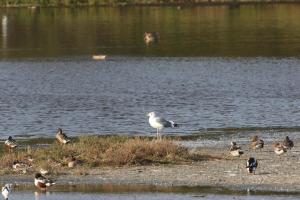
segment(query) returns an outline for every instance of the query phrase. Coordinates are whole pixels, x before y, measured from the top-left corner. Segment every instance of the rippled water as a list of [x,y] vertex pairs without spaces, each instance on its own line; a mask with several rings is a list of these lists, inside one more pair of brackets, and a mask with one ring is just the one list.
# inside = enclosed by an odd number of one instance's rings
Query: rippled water
[[228,127],[273,127],[277,126],[294,127],[299,125],[300,117],[300,78],[300,60],[295,58],[180,58],[110,57],[106,62],[96,62],[84,57],[73,57],[56,59],[4,61],[0,61],[0,129],[1,137],[12,135],[30,136],[31,135],[53,137],[57,127],[61,127],[70,135],[75,136],[83,133],[110,134],[150,134],[156,131],[149,126],[146,112],[155,111],[166,118],[177,121],[180,125],[179,129],[164,130],[168,133],[185,134],[196,133],[199,129],[212,128],[222,129]]

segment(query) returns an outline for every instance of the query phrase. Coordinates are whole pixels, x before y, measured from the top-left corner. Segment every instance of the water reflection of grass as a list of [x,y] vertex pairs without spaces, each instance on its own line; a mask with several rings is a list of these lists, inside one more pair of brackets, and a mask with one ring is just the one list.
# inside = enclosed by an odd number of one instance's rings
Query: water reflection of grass
[[[12,163],[17,160],[33,166],[29,170],[35,171],[40,169],[40,167],[47,168],[54,173],[68,168],[68,164],[70,157],[74,157],[79,166],[77,173],[81,175],[86,173],[86,169],[102,166],[113,166],[136,165],[161,164],[169,163],[169,164],[203,159],[206,156],[190,153],[187,148],[180,145],[172,139],[154,140],[150,138],[115,136],[102,137],[96,136],[83,136],[78,138],[74,138],[70,144],[62,145],[56,143],[45,145],[39,145],[30,143],[22,144],[21,147],[12,153],[3,152],[0,156],[0,166],[4,171],[6,173],[12,172]],[[34,160],[31,164],[28,160],[28,156],[31,156]]]
[[[223,195],[231,195],[238,196],[249,195],[272,196],[280,195],[282,196],[295,196],[299,195],[299,192],[293,192],[273,191],[239,190],[235,190],[222,187],[200,186],[167,186],[131,184],[124,185],[104,184],[61,184],[63,185],[58,185],[51,189],[51,192],[69,192],[73,193],[75,192],[97,194],[125,194],[132,193],[136,194],[157,193],[192,194],[196,197],[203,197],[208,194]],[[14,190],[19,192],[24,191],[34,191],[35,187],[31,184],[21,184],[15,186]]]

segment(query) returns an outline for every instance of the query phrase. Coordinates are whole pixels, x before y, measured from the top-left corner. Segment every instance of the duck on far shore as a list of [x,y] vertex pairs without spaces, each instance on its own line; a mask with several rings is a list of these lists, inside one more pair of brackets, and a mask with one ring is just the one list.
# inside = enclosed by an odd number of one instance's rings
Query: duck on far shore
[[18,172],[23,172],[21,173],[26,174],[28,169],[32,166],[29,166],[28,164],[21,162],[17,160],[15,161],[14,161],[12,166],[13,170],[13,171]]
[[231,142],[231,146],[229,150],[231,155],[235,157],[241,156],[243,153],[244,152],[240,149],[242,148],[235,143],[237,142]]
[[294,146],[294,144],[292,140],[290,140],[289,136],[286,136],[286,137],[282,144],[283,144],[284,147],[288,149],[292,149]]
[[273,147],[274,151],[277,155],[281,155],[287,152],[287,149],[282,143],[278,142],[274,144]]
[[9,136],[7,140],[6,140],[4,144],[5,144],[6,148],[8,148],[9,152],[17,147],[18,145],[16,141],[16,140],[13,139],[12,136]]
[[262,149],[264,146],[264,141],[260,139],[259,139],[257,135],[256,135],[252,138],[251,143],[251,148],[254,149]]
[[66,144],[70,142],[70,141],[65,133],[64,134],[61,128],[58,128],[58,130],[56,134],[56,138],[59,143],[62,144]]
[[250,157],[247,161],[246,167],[249,174],[255,174],[255,172],[258,166],[258,162],[254,157]]

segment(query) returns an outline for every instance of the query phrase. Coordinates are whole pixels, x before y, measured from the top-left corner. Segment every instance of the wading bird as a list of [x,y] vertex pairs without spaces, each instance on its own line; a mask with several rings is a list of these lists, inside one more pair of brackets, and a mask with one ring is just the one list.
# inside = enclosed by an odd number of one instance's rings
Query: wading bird
[[178,127],[178,126],[175,122],[166,120],[164,118],[158,117],[156,116],[155,112],[151,112],[146,115],[149,117],[149,122],[150,126],[156,129],[157,129],[157,139],[161,139],[161,132],[163,128],[171,128]]
[[35,186],[42,190],[46,190],[47,188],[47,187],[51,186],[55,184],[56,183],[51,180],[46,178],[39,173],[36,173],[35,176],[34,182]]
[[2,189],[2,195],[5,200],[8,200],[9,194],[11,193],[12,189],[12,184],[5,184],[4,188],[3,186]]

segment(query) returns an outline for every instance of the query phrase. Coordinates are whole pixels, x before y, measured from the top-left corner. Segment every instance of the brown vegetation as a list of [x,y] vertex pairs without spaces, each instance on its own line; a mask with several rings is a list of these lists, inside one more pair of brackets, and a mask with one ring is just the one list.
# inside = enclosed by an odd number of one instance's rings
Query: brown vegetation
[[[107,166],[142,165],[169,163],[176,163],[184,161],[200,160],[198,156],[190,153],[187,148],[180,145],[175,141],[169,139],[157,140],[153,140],[150,138],[142,138],[138,137],[134,138],[117,136],[104,137],[92,136],[85,136],[75,139],[70,144],[64,145],[54,143],[47,148],[36,148],[29,146],[26,148],[18,150],[12,153],[4,153],[0,155],[0,168],[8,171],[12,170],[12,163],[17,160],[27,165],[28,172],[40,170],[41,168],[49,170],[53,172],[61,172],[63,168],[68,168],[68,163],[71,156],[74,161],[74,158],[80,167],[89,169],[94,167]],[[28,156],[33,157],[33,161],[28,161]]]

